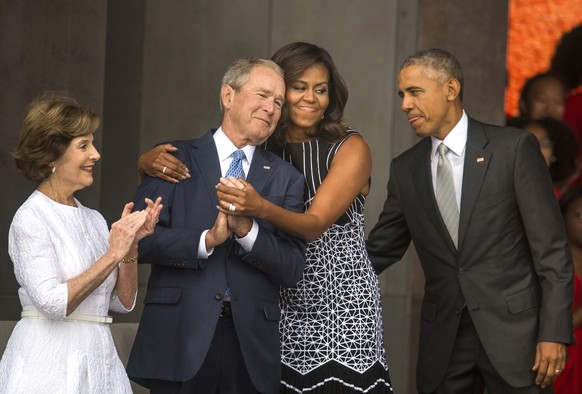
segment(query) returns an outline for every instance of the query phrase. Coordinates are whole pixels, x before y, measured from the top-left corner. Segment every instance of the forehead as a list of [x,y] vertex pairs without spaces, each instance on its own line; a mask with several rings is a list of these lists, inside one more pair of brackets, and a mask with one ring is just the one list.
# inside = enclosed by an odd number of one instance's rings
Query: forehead
[[264,66],[255,66],[249,74],[249,78],[243,86],[243,88],[258,89],[265,89],[273,91],[279,93],[278,90],[284,91],[284,81],[282,77],[274,70],[268,67]]
[[319,63],[315,63],[307,68],[299,75],[298,80],[311,79],[315,79],[319,81],[326,82],[329,80],[329,73],[327,68],[323,64]]
[[532,92],[536,94],[542,93],[550,91],[557,92],[566,95],[566,92],[561,83],[557,79],[553,78],[544,78],[534,83],[531,88]]
[[442,79],[442,74],[424,65],[410,65],[400,70],[398,80],[401,89],[405,89],[409,87],[414,86],[429,88],[439,84],[439,79]]

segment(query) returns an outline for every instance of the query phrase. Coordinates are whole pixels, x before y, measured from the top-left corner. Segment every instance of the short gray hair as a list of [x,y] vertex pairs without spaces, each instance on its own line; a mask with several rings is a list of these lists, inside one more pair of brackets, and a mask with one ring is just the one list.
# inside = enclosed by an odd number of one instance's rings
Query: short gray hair
[[[254,68],[260,66],[268,67],[274,71],[284,80],[284,73],[281,67],[271,60],[257,57],[250,57],[248,58],[241,58],[234,61],[225,73],[222,79],[222,86],[227,85],[238,92],[249,79],[249,75]],[[221,112],[224,110],[221,95],[219,95],[219,101]]]
[[447,79],[456,79],[460,85],[459,97],[462,102],[464,86],[464,79],[462,67],[455,56],[445,50],[438,48],[432,48],[420,51],[406,58],[400,68],[400,70],[413,65],[420,65],[435,71],[443,75]]

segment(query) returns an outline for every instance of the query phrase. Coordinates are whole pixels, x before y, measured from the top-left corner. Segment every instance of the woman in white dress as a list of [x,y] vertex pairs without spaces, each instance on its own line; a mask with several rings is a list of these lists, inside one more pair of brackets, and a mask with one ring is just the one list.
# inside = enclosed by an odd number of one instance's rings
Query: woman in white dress
[[28,179],[38,183],[38,187],[15,213],[9,232],[9,252],[20,287],[19,296],[23,308],[22,318],[16,325],[0,362],[0,393],[132,393],[130,383],[115,348],[108,324],[112,320],[107,311],[126,313],[134,308],[137,291],[137,248],[139,240],[153,232],[161,209],[161,200],[146,200],[148,209],[132,213],[133,203],[126,204],[119,220],[111,226],[111,232],[101,214],[82,205],[74,196],[75,192],[92,184],[94,167],[100,156],[93,143],[93,134],[99,125],[99,117],[88,108],[79,105],[72,99],[55,93],[46,93],[30,104],[22,126],[17,146],[13,154],[20,173]]

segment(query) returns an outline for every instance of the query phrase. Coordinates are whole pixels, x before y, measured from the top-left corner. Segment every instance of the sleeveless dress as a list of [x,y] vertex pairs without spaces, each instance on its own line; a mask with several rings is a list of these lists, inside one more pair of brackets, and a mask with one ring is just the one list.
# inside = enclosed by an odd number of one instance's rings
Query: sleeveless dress
[[[14,265],[16,278],[21,287],[18,292],[23,309],[27,311],[36,310],[46,317],[24,317],[16,324],[0,362],[0,394],[34,394],[57,393],[61,394],[98,393],[131,394],[132,390],[124,367],[117,353],[108,324],[65,320],[67,301],[67,280],[85,271],[107,250],[109,233],[107,223],[99,212],[85,207],[76,200],[77,208],[55,202],[38,191],[34,191],[14,216],[9,233],[9,253]],[[107,316],[108,310],[127,312],[114,292],[118,270],[114,270],[104,282],[97,288],[75,309],[75,313],[100,316]]]
[[[364,239],[364,210],[365,196],[359,194],[344,214],[324,233],[316,240],[307,245],[305,270],[302,278],[295,288],[281,289],[281,313],[280,327],[282,366],[281,393],[391,393],[392,390],[384,348],[379,283],[367,254]],[[358,133],[350,129],[347,136],[339,142],[331,143],[321,138],[302,143],[287,143],[282,146],[268,141],[266,148],[278,154],[302,172],[306,180],[306,209],[310,206],[316,192],[326,175],[334,156],[345,140]]]

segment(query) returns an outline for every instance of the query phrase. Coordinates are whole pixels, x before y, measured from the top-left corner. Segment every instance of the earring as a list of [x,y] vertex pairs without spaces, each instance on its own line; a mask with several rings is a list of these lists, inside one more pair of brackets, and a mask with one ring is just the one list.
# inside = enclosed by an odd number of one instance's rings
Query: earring
[[51,167],[51,172],[54,173],[55,173],[56,169],[56,167],[54,166]]

